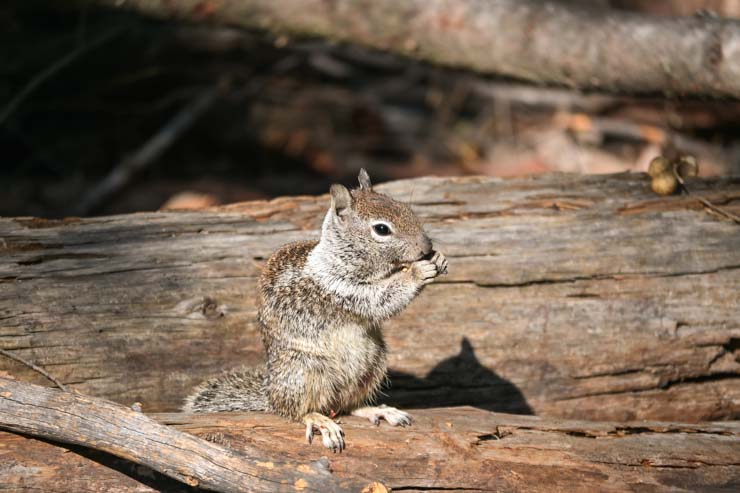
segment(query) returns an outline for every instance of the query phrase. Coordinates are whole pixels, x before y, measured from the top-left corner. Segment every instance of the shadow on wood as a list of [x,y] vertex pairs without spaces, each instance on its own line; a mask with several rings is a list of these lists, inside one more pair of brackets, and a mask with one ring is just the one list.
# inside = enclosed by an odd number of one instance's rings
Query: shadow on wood
[[[27,452],[37,460],[57,465],[62,470],[73,467],[60,461],[60,457],[69,455],[72,459],[72,463],[86,471],[99,471],[101,482],[116,482],[137,484],[155,491],[171,493],[196,493],[204,491],[198,488],[189,486],[166,476],[159,472],[150,468],[104,452],[85,447],[65,444],[39,438],[26,437],[24,442],[28,448]],[[67,491],[83,491],[88,487],[86,483],[85,472],[73,482],[63,477],[63,483]],[[0,434],[0,441],[12,447],[15,440],[8,434]],[[40,484],[43,488],[49,485]]]
[[418,378],[413,375],[391,369],[389,373],[390,385],[383,391],[388,396],[380,399],[384,403],[401,408],[414,409],[466,405],[489,411],[505,413],[531,415],[533,412],[521,391],[513,384],[482,364],[476,356],[474,349],[468,337],[462,337],[459,354],[438,363],[424,378]]

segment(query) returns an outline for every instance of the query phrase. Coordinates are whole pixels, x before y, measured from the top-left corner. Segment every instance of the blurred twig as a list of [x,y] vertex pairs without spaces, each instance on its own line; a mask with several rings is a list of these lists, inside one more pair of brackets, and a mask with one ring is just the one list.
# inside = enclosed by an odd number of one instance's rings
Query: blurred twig
[[26,366],[39,373],[54,383],[57,387],[63,391],[69,390],[57,379],[42,368],[29,361],[6,350],[0,348],[0,354],[1,354],[22,364]]
[[594,132],[600,136],[607,135],[636,140],[658,145],[665,148],[674,148],[686,153],[704,156],[711,156],[719,161],[726,162],[731,161],[721,147],[715,146],[672,129],[656,125],[640,123],[626,119],[594,116],[584,113],[574,113],[560,112],[553,115],[556,126],[570,130],[577,133],[585,133]]
[[74,215],[86,215],[98,208],[106,199],[126,186],[137,172],[156,161],[166,149],[170,147],[215,101],[220,91],[220,86],[215,85],[202,92],[171,119],[137,151],[123,158],[102,181],[85,194],[74,211]]
[[471,90],[477,94],[490,99],[523,105],[549,108],[553,107],[563,110],[580,110],[597,113],[615,105],[620,101],[619,97],[603,93],[584,93],[574,90],[559,88],[534,86],[518,83],[494,81],[479,78],[471,83]]
[[106,32],[89,42],[78,47],[33,77],[23,88],[5,107],[0,114],[0,125],[2,125],[26,98],[40,85],[62,69],[84,54],[106,42],[118,35],[124,30],[119,26]]
[[676,168],[673,168],[673,173],[675,177],[680,184],[684,192],[688,195],[699,201],[705,208],[738,224],[740,224],[740,217],[714,204],[703,197],[693,194],[688,188],[683,177],[678,172]]
[[695,198],[703,205],[708,209],[735,222],[735,223],[740,224],[740,217],[715,205],[708,200],[702,197],[692,194],[684,187],[688,194]]

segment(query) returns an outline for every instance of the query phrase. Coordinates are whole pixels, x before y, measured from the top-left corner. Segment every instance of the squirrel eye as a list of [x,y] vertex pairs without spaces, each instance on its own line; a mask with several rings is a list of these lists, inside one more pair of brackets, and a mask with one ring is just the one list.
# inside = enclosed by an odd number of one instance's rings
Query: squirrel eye
[[391,231],[387,224],[379,223],[374,225],[373,224],[373,229],[378,235],[382,236],[386,236],[391,234]]

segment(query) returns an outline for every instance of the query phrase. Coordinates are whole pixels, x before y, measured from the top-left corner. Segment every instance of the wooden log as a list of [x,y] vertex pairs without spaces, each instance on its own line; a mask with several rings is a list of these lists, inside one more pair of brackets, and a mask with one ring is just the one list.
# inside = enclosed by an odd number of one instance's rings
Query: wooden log
[[[410,408],[470,404],[488,410],[596,420],[652,419],[686,421],[737,418],[740,414],[740,300],[740,226],[708,212],[696,199],[686,196],[656,197],[643,174],[603,176],[556,175],[507,180],[480,177],[415,179],[381,185],[379,190],[413,203],[439,248],[450,256],[449,275],[430,285],[404,313],[386,324],[392,382],[384,401]],[[206,212],[153,213],[58,221],[29,218],[0,218],[0,347],[42,366],[72,388],[129,405],[138,400],[147,412],[175,410],[195,384],[220,370],[263,360],[255,319],[256,278],[265,259],[284,242],[315,238],[327,197],[296,197],[245,203]],[[694,179],[688,184],[694,192],[731,211],[740,212],[740,179]],[[46,384],[46,380],[16,362],[0,357],[0,368],[22,379]]]
[[[187,485],[225,493],[292,491],[302,490],[322,492],[327,491],[345,492],[366,490],[381,493],[387,490],[379,484],[374,490],[371,482],[359,482],[353,479],[341,480],[329,474],[328,468],[320,462],[309,464],[288,463],[271,459],[274,455],[268,447],[262,452],[252,447],[245,447],[239,453],[160,424],[143,414],[110,401],[23,383],[7,378],[0,378],[0,429],[94,449],[143,466]],[[20,476],[12,473],[18,462],[24,460],[22,456],[6,457],[4,462],[14,464],[12,469],[0,472],[3,485],[18,482],[20,486],[27,487],[27,470],[22,467]],[[45,491],[52,483],[57,487],[66,474],[56,475],[42,474],[43,482],[38,488]],[[77,483],[80,478],[76,477],[70,485]],[[71,491],[67,485],[62,490]]]
[[[706,423],[699,425],[651,422],[617,424],[559,420],[491,413],[468,407],[418,410],[411,428],[393,428],[383,423],[377,427],[359,418],[342,418],[349,446],[342,454],[329,454],[328,461],[334,477],[344,481],[357,475],[376,478],[397,491],[519,491],[557,493],[561,492],[674,491],[737,491],[740,486],[740,425],[736,423]],[[0,476],[4,485],[17,492],[47,491],[114,491],[118,492],[179,491],[185,489],[148,469],[97,452],[0,432]],[[311,463],[328,454],[319,444],[306,445],[301,426],[272,415],[227,413],[208,415],[167,414],[154,416],[159,421],[220,444],[239,453],[256,449],[293,462]]]
[[200,0],[95,0],[96,4],[131,10],[159,18],[215,23],[270,31],[274,36],[319,37],[368,46],[441,65],[523,79],[528,81],[633,93],[671,93],[740,98],[740,21],[709,16],[677,18],[658,17],[609,9],[584,8],[561,2],[539,2],[531,0],[409,0],[335,1],[283,0],[225,0],[204,3]]

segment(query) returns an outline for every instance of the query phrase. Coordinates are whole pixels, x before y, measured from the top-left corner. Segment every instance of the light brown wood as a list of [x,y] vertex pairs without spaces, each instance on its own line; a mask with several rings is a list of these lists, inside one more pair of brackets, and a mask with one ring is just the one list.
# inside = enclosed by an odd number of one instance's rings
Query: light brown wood
[[[293,463],[273,459],[278,456],[268,446],[261,451],[253,447],[243,447],[238,452],[162,425],[141,413],[106,400],[20,382],[0,377],[0,429],[93,449],[150,469],[147,474],[153,477],[151,470],[158,472],[156,479],[172,478],[187,485],[225,493],[292,491],[337,492],[359,491],[373,483],[333,477],[323,462]],[[50,486],[71,492],[70,486],[80,483],[79,476],[57,468],[66,460],[56,460],[48,464],[59,471],[40,474],[31,473],[33,466],[18,466],[19,462],[39,460],[35,455],[24,455],[33,450],[33,446],[24,447],[18,455],[8,454],[5,441],[13,442],[12,437],[3,436],[6,440],[0,442],[0,454],[4,455],[2,462],[12,467],[0,468],[0,490],[12,484],[25,489],[35,476],[41,477],[38,488],[47,492]],[[110,481],[116,474],[100,469],[105,482]],[[82,455],[96,452],[79,448]],[[69,475],[74,477],[67,485],[64,478]]]
[[98,4],[134,11],[159,18],[215,23],[269,31],[273,35],[288,37],[320,37],[372,47],[441,65],[462,68],[482,73],[493,73],[535,82],[635,93],[671,93],[740,98],[740,22],[711,16],[670,18],[591,8],[560,2],[539,2],[532,0],[405,0],[335,1],[299,0],[222,0],[211,2],[199,0],[95,0]]
[[[414,424],[408,428],[393,428],[384,423],[377,427],[359,418],[342,418],[349,446],[342,454],[329,454],[316,440],[312,446],[305,443],[302,426],[271,415],[230,413],[209,415],[166,414],[153,416],[159,421],[234,450],[236,455],[260,450],[294,463],[312,464],[328,454],[328,463],[336,482],[359,476],[371,477],[398,491],[437,491],[453,489],[457,491],[595,492],[642,491],[658,492],[695,491],[736,491],[740,486],[740,426],[736,423],[707,423],[699,425],[647,422],[617,424],[559,420],[491,413],[467,407],[417,410]],[[144,467],[134,467],[130,462],[89,450],[58,445],[0,432],[0,477],[5,487],[19,492],[44,491],[115,491],[119,492],[180,491],[185,488]]]
[[[684,196],[656,197],[645,174],[604,176],[553,175],[500,181],[492,178],[428,178],[390,183],[377,188],[399,199],[412,201],[440,250],[450,256],[449,274],[427,288],[409,308],[386,325],[392,385],[383,401],[409,408],[468,404],[495,411],[602,420],[655,419],[685,421],[738,418],[740,414],[740,269],[740,226],[710,213],[694,198]],[[255,323],[256,278],[265,259],[285,242],[318,237],[317,229],[328,202],[327,197],[296,197],[240,204],[204,212],[139,214],[59,221],[24,218],[0,219],[0,346],[43,367],[72,388],[129,405],[139,400],[146,412],[175,410],[196,383],[225,368],[262,361],[261,343]],[[740,212],[740,179],[692,179],[692,191],[731,211]],[[43,377],[7,358],[0,358],[0,368],[25,381],[48,384]]]

